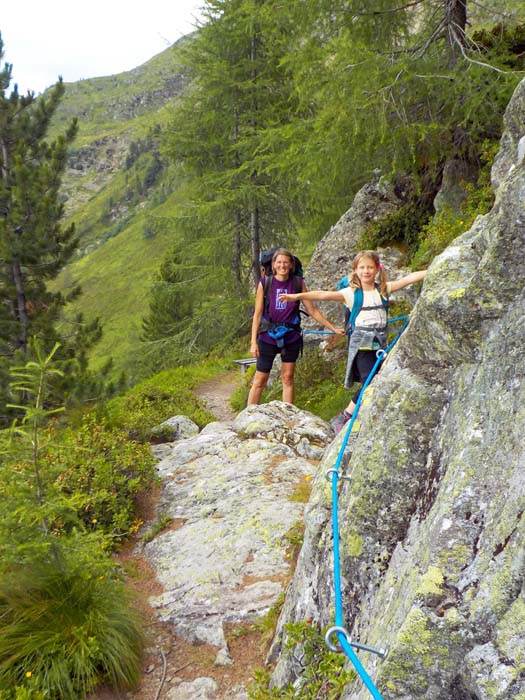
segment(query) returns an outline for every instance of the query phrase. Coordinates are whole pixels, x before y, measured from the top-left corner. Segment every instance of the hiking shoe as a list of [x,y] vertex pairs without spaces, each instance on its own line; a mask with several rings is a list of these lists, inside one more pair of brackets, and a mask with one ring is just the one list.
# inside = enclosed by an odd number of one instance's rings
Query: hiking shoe
[[344,426],[351,418],[351,414],[349,414],[345,410],[330,420],[330,424],[337,435],[340,431]]

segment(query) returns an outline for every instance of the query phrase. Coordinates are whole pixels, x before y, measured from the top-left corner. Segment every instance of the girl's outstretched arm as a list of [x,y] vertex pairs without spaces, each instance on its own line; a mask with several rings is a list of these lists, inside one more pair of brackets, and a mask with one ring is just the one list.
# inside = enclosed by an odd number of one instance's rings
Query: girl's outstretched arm
[[394,280],[389,283],[390,291],[394,292],[417,282],[423,280],[427,272],[426,270],[411,273],[399,279]]
[[340,291],[320,290],[314,290],[310,291],[306,291],[298,293],[282,294],[278,297],[282,301],[298,301],[302,300],[333,301],[337,301],[344,302],[344,296]]

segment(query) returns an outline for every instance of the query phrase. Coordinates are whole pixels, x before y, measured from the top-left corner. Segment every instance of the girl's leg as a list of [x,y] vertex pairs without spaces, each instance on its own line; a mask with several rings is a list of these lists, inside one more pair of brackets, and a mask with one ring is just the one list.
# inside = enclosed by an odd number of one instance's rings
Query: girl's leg
[[352,416],[354,410],[356,405],[356,404],[353,398],[344,410],[345,411],[347,415]]
[[293,404],[294,400],[294,380],[295,362],[282,362],[281,367],[282,395],[282,401]]
[[375,351],[367,350],[360,350],[357,354],[355,358],[357,375],[362,386],[357,390],[345,410],[347,414],[352,415],[360,395],[363,386],[375,365],[377,359]]
[[256,371],[254,376],[252,382],[247,402],[247,405],[254,404],[258,404],[260,401],[262,393],[268,382],[269,372]]

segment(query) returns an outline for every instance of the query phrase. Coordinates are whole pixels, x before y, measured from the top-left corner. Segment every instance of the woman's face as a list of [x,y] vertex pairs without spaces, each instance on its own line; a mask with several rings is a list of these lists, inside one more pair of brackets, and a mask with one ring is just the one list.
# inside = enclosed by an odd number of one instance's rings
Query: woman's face
[[274,274],[285,277],[288,276],[292,268],[292,261],[285,255],[279,254],[273,262],[273,266]]

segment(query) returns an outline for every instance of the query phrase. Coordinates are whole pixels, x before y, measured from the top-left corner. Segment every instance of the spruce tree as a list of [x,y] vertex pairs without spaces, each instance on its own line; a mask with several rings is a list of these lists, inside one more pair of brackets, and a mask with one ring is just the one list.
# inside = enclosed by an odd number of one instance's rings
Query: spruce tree
[[[59,292],[51,291],[48,284],[72,256],[77,244],[73,225],[63,228],[61,221],[64,211],[59,190],[66,163],[67,150],[77,132],[77,122],[73,120],[66,132],[52,141],[46,140],[50,123],[64,93],[64,87],[61,78],[48,93],[37,98],[32,92],[20,95],[16,83],[8,95],[12,74],[12,66],[6,63],[0,74],[0,394],[6,395],[6,369],[14,359],[19,363],[27,357],[30,337],[39,339],[44,352],[50,351],[59,338],[57,328],[61,310],[68,300]],[[87,343],[93,341],[99,334],[98,323],[85,327],[80,319],[76,319],[80,324],[61,345],[60,356],[71,364],[74,360],[78,371],[85,371],[84,349]],[[3,44],[0,35],[0,61],[3,56]]]
[[191,292],[186,284],[181,258],[177,248],[170,252],[161,265],[159,272],[150,292],[149,313],[147,317],[143,319],[143,329],[142,340],[145,342],[158,340],[172,336],[178,333],[182,326],[192,316],[193,302]]

